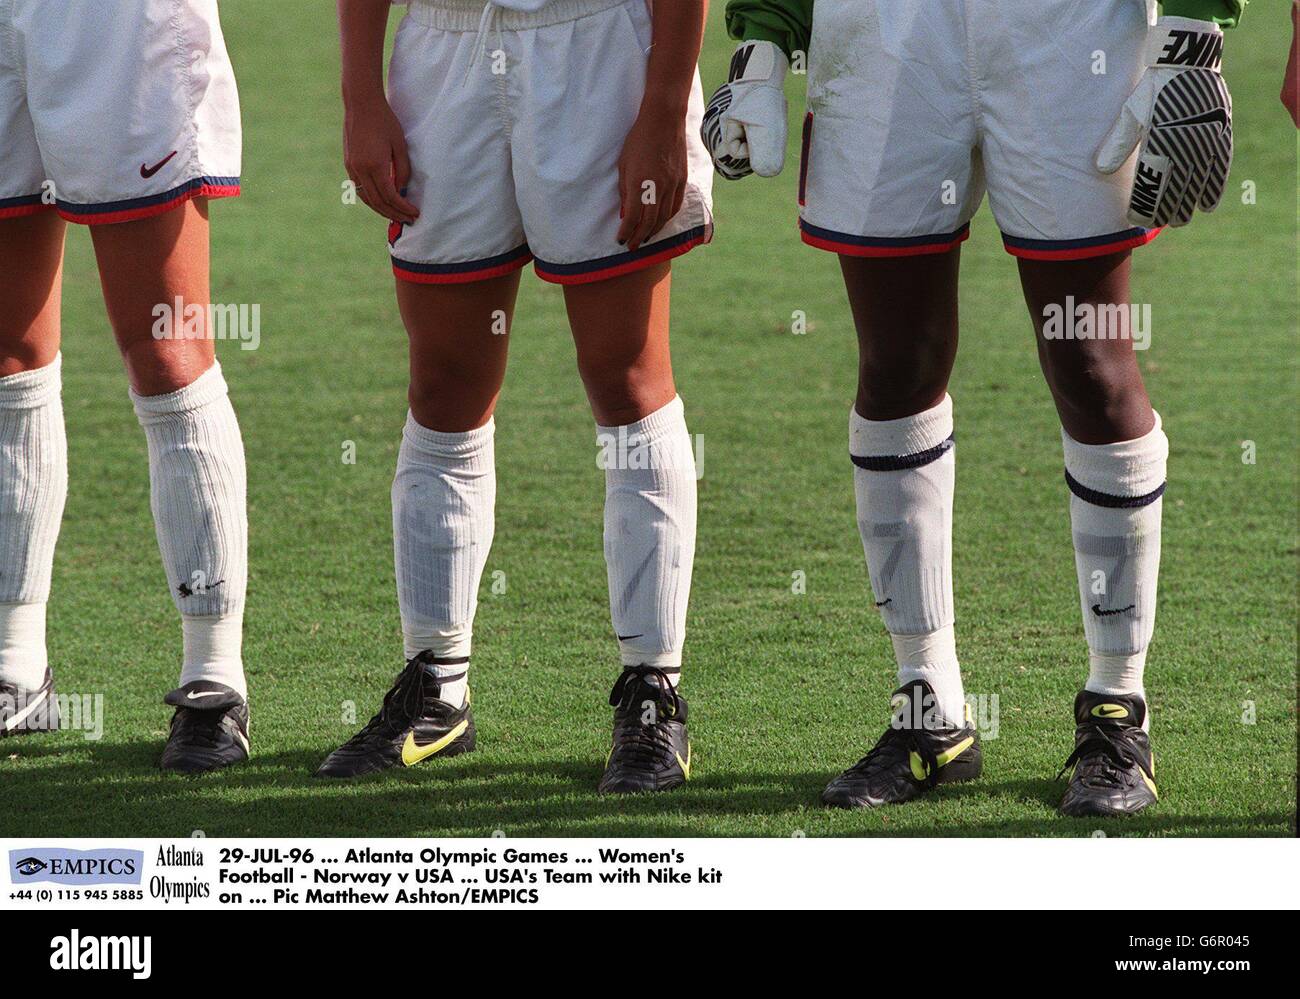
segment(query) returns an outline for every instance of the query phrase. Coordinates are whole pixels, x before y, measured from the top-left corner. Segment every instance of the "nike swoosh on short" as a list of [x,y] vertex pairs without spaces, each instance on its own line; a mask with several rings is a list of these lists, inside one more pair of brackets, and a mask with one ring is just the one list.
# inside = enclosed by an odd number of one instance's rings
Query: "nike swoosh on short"
[[140,172],[141,178],[148,179],[153,176],[176,155],[178,151],[174,150],[155,165],[151,167],[144,164],[141,165]]

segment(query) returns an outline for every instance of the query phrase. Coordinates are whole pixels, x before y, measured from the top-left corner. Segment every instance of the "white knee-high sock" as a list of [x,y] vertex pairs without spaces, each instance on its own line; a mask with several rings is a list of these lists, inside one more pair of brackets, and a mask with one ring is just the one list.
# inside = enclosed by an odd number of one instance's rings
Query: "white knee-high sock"
[[242,437],[218,362],[204,374],[178,391],[156,396],[130,395],[147,439],[151,480],[151,503],[159,547],[173,600],[181,615],[184,644],[181,686],[200,679],[220,683],[248,696],[242,661],[242,621],[247,582],[246,468]]
[[679,678],[696,539],[696,468],[692,441],[685,422],[682,400],[678,397],[641,420],[623,427],[597,427],[597,441],[606,478],[604,545],[612,620],[623,666],[649,665],[662,669],[674,684]]
[[406,658],[430,651],[437,660],[432,672],[443,681],[440,698],[459,707],[464,701],[479,585],[493,540],[496,487],[494,452],[494,420],[471,432],[439,432],[423,427],[408,413],[392,493],[395,565]]
[[42,683],[47,664],[45,609],[50,590],[54,553],[67,493],[67,451],[61,400],[61,356],[47,366],[0,378],[0,679],[24,689],[35,689]]
[[858,524],[875,601],[894,644],[900,685],[923,678],[934,689],[940,724],[961,726],[965,719],[964,697],[955,645],[951,552],[952,518],[955,477],[952,401],[947,395],[937,406],[913,416],[887,421],[870,421],[850,411],[850,454],[853,462]]
[[1090,652],[1090,669],[1086,689],[1103,694],[1137,694],[1144,696],[1143,676],[1147,647],[1153,635],[1160,550],[1162,495],[1165,487],[1168,444],[1157,413],[1153,429],[1139,439],[1104,445],[1082,445],[1062,430],[1073,540],[1085,633]]

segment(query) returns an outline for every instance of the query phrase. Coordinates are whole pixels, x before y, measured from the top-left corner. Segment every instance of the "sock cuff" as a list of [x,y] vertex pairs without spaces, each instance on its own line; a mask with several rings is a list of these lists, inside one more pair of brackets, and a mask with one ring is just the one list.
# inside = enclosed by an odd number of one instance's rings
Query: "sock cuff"
[[425,427],[417,422],[413,414],[409,410],[403,432],[404,440],[423,454],[430,457],[453,458],[468,458],[480,453],[493,442],[495,429],[494,418],[490,418],[484,426],[466,432],[442,432]]
[[[1148,433],[1134,440],[1098,445],[1088,445],[1077,442],[1062,428],[1062,436],[1066,472],[1073,491],[1084,499],[1092,501],[1092,496],[1128,499],[1155,499],[1165,485],[1169,447],[1159,414],[1155,413],[1155,424]],[[1083,495],[1075,486],[1082,487]]]
[[159,395],[143,396],[130,389],[130,397],[141,424],[159,422],[164,418],[202,408],[226,396],[229,392],[219,362],[214,360],[213,366],[189,384],[175,391]]
[[955,639],[955,626],[950,624],[930,633],[910,635],[891,633],[890,637],[895,651],[896,660],[900,667],[917,669],[927,666],[948,666],[958,663]]
[[648,443],[661,438],[678,429],[685,429],[684,406],[681,396],[675,396],[671,401],[638,421],[624,426],[607,426],[597,425],[598,443],[603,443],[602,438],[622,434],[630,439],[636,436]]
[[57,399],[61,392],[61,352],[51,363],[42,367],[21,372],[0,378],[0,409],[14,410],[39,408]]
[[866,420],[852,407],[850,415],[850,454],[854,457],[877,459],[908,458],[934,451],[932,460],[948,450],[953,433],[953,401],[947,394],[936,406],[917,414],[895,420],[881,421]]

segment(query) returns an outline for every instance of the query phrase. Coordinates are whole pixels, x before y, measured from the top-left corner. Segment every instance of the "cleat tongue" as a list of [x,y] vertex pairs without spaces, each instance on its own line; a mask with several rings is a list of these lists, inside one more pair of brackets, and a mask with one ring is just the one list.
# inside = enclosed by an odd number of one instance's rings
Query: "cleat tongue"
[[1075,702],[1075,717],[1078,724],[1095,724],[1141,728],[1145,719],[1146,707],[1142,698],[1137,695],[1121,695],[1101,694],[1083,689],[1078,695]]
[[916,680],[903,685],[891,695],[891,727],[904,730],[923,730],[932,731],[945,730],[950,727],[942,724],[938,714],[937,699],[930,684],[924,680]]
[[169,692],[164,698],[164,703],[174,707],[198,710],[223,710],[238,706],[244,702],[244,698],[234,689],[214,681],[198,680],[189,683]]

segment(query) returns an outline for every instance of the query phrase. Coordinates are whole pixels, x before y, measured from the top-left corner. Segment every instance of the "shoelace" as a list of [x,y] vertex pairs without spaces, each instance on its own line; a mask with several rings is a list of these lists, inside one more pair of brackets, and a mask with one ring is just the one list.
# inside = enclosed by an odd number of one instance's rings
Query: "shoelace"
[[[625,669],[616,682],[608,701],[619,710],[618,731],[622,738],[618,745],[619,761],[630,768],[641,770],[653,770],[674,747],[668,730],[657,722],[681,716],[681,698],[663,670],[648,665]],[[644,725],[636,705],[630,703],[638,684],[647,689],[655,689],[656,724]],[[658,681],[657,685],[645,681],[649,676]]]
[[1142,731],[1129,726],[1104,725],[1092,725],[1084,739],[1078,743],[1056,776],[1058,780],[1079,762],[1096,763],[1098,768],[1090,777],[1101,778],[1111,785],[1117,787],[1123,784],[1123,772],[1136,766],[1142,769],[1149,777],[1153,776],[1134,743],[1134,733]]
[[388,735],[406,726],[419,712],[425,699],[426,683],[435,682],[424,667],[430,655],[425,651],[409,661],[385,696],[378,713],[349,740],[347,745],[357,745],[377,735]]
[[[675,717],[681,713],[681,699],[665,671],[655,667],[643,665],[626,668],[616,681],[609,698],[609,703],[618,708],[630,694],[632,683],[643,682],[646,687],[656,688],[656,705],[660,710],[659,717]],[[651,677],[656,680],[657,684],[646,682]]]
[[873,748],[855,764],[849,768],[849,772],[866,776],[874,769],[888,767],[900,756],[907,758],[911,752],[916,752],[926,768],[926,784],[932,787],[937,784],[939,772],[938,751],[932,739],[922,730],[898,728],[891,726]]
[[179,707],[175,713],[173,723],[173,733],[183,734],[189,743],[200,742],[214,748],[221,741],[222,723],[226,715],[225,710],[202,710],[193,708]]

